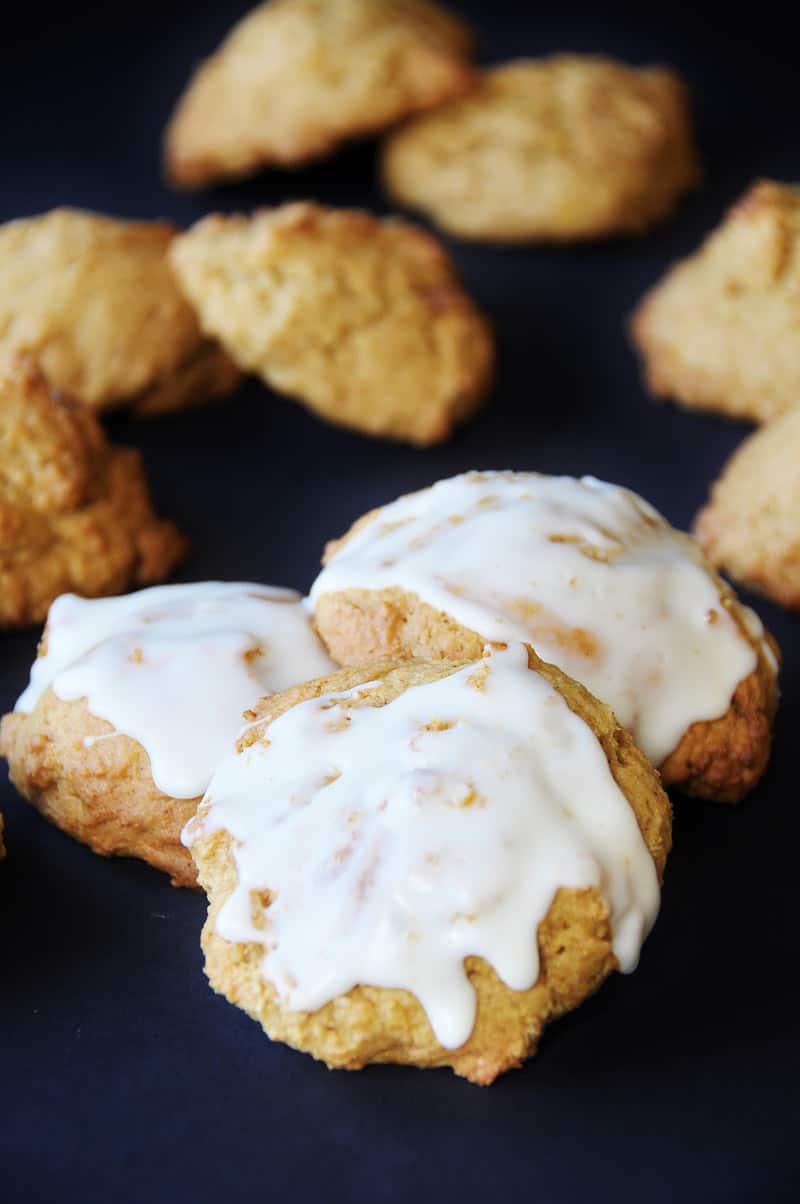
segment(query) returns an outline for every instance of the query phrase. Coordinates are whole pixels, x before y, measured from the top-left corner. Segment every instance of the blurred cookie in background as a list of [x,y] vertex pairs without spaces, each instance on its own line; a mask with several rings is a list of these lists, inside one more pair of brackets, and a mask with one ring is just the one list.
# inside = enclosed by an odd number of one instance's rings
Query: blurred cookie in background
[[489,324],[465,292],[446,249],[428,233],[402,220],[377,218],[363,211],[333,209],[307,202],[258,211],[252,217],[215,215],[204,219],[175,241],[170,255],[181,285],[205,332],[221,342],[242,370],[258,373],[270,387],[298,399],[326,420],[368,434],[423,446],[443,440],[478,408],[490,387],[495,346]]
[[640,233],[669,215],[685,192],[697,183],[699,176],[686,88],[676,73],[660,67],[637,69],[604,57],[563,55],[540,60],[519,60],[484,71],[480,85],[470,93],[406,124],[386,141],[383,154],[383,178],[390,195],[401,204],[423,211],[449,233],[463,238],[501,242],[568,241]]
[[476,77],[469,63],[473,35],[462,22],[428,0],[268,0],[238,22],[216,53],[199,67],[177,105],[165,137],[165,163],[169,181],[180,187],[192,188],[247,175],[269,166],[292,167],[329,154],[342,141],[380,131],[401,119],[464,93],[473,86]]
[[695,254],[675,265],[641,302],[632,319],[632,337],[642,357],[647,385],[656,396],[672,399],[687,407],[716,411],[732,417],[768,421],[800,403],[800,188],[764,180],[756,182],[732,209]]
[[148,415],[184,408],[230,392],[239,383],[240,374],[219,346],[202,337],[193,312],[178,290],[166,254],[177,230],[165,221],[130,222],[76,209],[60,208],[35,217],[23,218],[0,225],[0,354],[10,358],[24,353],[33,360],[49,384],[96,412],[129,405],[139,414]]

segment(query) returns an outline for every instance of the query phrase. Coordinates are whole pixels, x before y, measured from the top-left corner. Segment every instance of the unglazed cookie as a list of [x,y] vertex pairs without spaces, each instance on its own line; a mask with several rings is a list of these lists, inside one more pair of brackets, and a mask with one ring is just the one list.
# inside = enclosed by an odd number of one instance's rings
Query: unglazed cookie
[[195,885],[195,866],[180,840],[181,829],[195,811],[218,760],[234,742],[248,708],[265,694],[329,672],[333,667],[311,627],[305,606],[295,592],[252,584],[213,582],[157,588],[94,602],[66,594],[54,603],[29,686],[0,727],[0,751],[8,760],[12,782],[49,820],[102,855],[135,855],[169,874],[176,885]]
[[748,587],[759,590],[782,605],[800,609],[800,409],[799,405],[745,440],[730,460],[712,489],[709,502],[696,518],[695,533],[709,558],[715,565]]
[[647,385],[655,395],[675,400],[689,407],[719,411],[732,417],[768,421],[800,403],[800,188],[760,180],[745,195],[695,254],[677,264],[644,298],[633,317],[631,334],[643,358]]
[[272,0],[256,8],[235,27],[217,52],[198,69],[176,109],[166,135],[166,168],[171,181],[181,187],[198,187],[229,177],[241,177],[269,165],[291,167],[325,155],[345,140],[378,131],[404,117],[462,94],[474,84],[474,74],[466,60],[473,40],[465,25],[426,0]]
[[380,220],[362,211],[328,209],[312,203],[298,203],[256,213],[252,218],[209,216],[174,242],[171,255],[181,286],[197,311],[204,331],[221,341],[241,367],[259,374],[273,388],[296,398],[329,421],[370,434],[426,445],[443,439],[478,407],[490,384],[494,344],[488,324],[467,295],[444,248],[428,234],[400,220]]
[[674,530],[652,507],[632,492],[588,478],[550,477],[534,473],[473,472],[447,480],[366,514],[342,540],[328,545],[325,567],[311,589],[318,628],[335,661],[354,665],[377,656],[468,659],[479,657],[486,642],[525,641],[608,704],[660,771],[666,784],[722,802],[737,802],[758,780],[767,764],[777,692],[775,652],[756,615],[742,606],[708,564],[694,540]]
[[50,384],[96,411],[128,403],[143,415],[173,410],[227,393],[239,382],[239,372],[218,346],[202,337],[194,314],[177,287],[166,256],[176,230],[164,222],[126,222],[74,209],[57,209],[40,216],[20,219],[0,226],[0,353],[12,357],[25,353],[35,361]]
[[666,217],[699,176],[685,87],[677,75],[663,68],[635,69],[606,58],[574,55],[538,60],[521,60],[487,70],[477,90],[407,124],[386,142],[382,173],[389,193],[401,203],[424,211],[446,230],[460,237],[503,242],[583,239],[640,232]]
[[211,904],[202,939],[211,986],[259,1020],[270,1036],[314,1055],[332,1067],[358,1069],[371,1062],[409,1063],[421,1067],[447,1066],[476,1083],[487,1084],[534,1053],[547,1021],[579,1005],[615,967],[631,971],[659,907],[659,881],[670,844],[671,812],[655,772],[605,705],[516,643],[476,663],[372,663],[287,692],[258,705],[259,720],[241,736],[237,752],[222,760],[186,836]]
[[19,363],[0,370],[0,629],[41,623],[53,598],[70,589],[93,597],[164,579],[186,551],[186,541],[172,523],[158,519],[154,512],[139,452],[109,445],[94,414],[56,394],[28,363]]

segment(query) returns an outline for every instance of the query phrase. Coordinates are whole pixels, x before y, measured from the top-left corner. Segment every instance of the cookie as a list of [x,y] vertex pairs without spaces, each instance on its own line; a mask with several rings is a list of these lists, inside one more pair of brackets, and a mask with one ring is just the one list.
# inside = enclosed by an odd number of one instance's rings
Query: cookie
[[762,592],[781,605],[800,609],[800,409],[798,405],[745,440],[730,460],[712,489],[710,499],[695,521],[695,534],[712,563],[748,587]]
[[187,542],[172,523],[159,519],[154,512],[139,452],[109,444],[94,414],[56,394],[29,363],[18,363],[0,372],[0,630],[42,622],[53,599],[70,589],[93,597],[164,579],[186,552]]
[[312,629],[305,606],[295,592],[252,584],[212,582],[160,587],[100,601],[65,595],[54,602],[30,684],[0,727],[0,751],[8,759],[11,777],[20,792],[52,822],[102,855],[137,856],[170,875],[175,885],[195,885],[193,861],[179,840],[182,828],[194,813],[218,760],[233,744],[248,708],[265,694],[329,672],[333,667]]
[[800,188],[763,180],[753,185],[696,253],[675,265],[645,297],[633,315],[632,338],[641,355],[647,385],[654,395],[674,400],[687,407],[715,411],[736,418],[768,421],[800,403]]
[[180,187],[200,187],[231,177],[247,176],[266,166],[293,167],[327,154],[345,140],[374,133],[406,117],[466,92],[474,83],[474,73],[467,60],[472,39],[465,25],[438,7],[422,0],[273,0],[258,7],[237,24],[217,52],[199,67],[172,116],[165,140],[166,171],[171,182]]
[[699,168],[693,142],[686,90],[678,76],[663,68],[636,69],[603,57],[563,55],[541,60],[520,60],[487,70],[478,89],[408,123],[386,141],[383,157],[383,180],[395,201],[425,212],[444,229],[461,238],[513,243],[542,240],[578,240],[641,232],[668,216],[684,193],[698,182]]
[[317,626],[335,661],[354,665],[378,656],[466,659],[478,658],[487,642],[525,641],[608,704],[662,774],[666,785],[723,802],[736,802],[755,785],[767,765],[777,692],[775,649],[756,616],[741,605],[707,563],[695,541],[673,529],[646,501],[629,491],[588,478],[550,477],[534,473],[473,472],[447,480],[377,509],[359,520],[344,538],[328,546],[325,567],[311,589]]
[[446,250],[428,234],[400,220],[379,220],[365,212],[329,209],[313,203],[298,203],[256,213],[252,218],[210,216],[176,240],[170,253],[180,284],[197,311],[204,331],[221,341],[241,368],[257,373],[275,390],[292,396],[329,421],[373,435],[425,445],[447,438],[456,424],[470,416],[486,394],[492,373],[493,341],[488,324],[462,288]]
[[24,353],[34,360],[50,384],[96,411],[126,404],[146,415],[177,409],[230,392],[239,381],[239,373],[218,346],[202,337],[194,314],[177,287],[166,256],[176,230],[164,222],[126,222],[75,209],[57,209],[45,214],[0,225],[0,354],[10,358]]
[[213,775],[206,798],[185,832],[210,904],[202,939],[211,986],[260,1021],[268,1034],[335,1067],[358,1069],[373,1061],[451,1068],[476,1083],[487,1084],[534,1053],[547,1021],[579,1005],[615,967],[631,971],[659,907],[659,882],[670,843],[671,811],[655,772],[606,707],[522,645],[513,644],[476,663],[377,663],[346,670],[264,701],[256,721]]

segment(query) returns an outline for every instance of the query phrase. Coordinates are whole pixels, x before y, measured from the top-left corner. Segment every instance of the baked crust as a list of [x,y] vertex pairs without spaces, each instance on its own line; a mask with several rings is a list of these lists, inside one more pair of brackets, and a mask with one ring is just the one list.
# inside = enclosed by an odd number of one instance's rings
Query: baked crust
[[460,237],[502,242],[585,239],[640,232],[666,217],[699,177],[685,86],[677,75],[663,68],[636,69],[604,57],[563,55],[541,60],[521,60],[488,70],[473,92],[405,125],[384,144],[383,177],[387,189],[397,202],[424,211],[446,230]]
[[[608,907],[597,889],[560,889],[537,933],[541,961],[538,981],[529,991],[512,991],[483,959],[471,957],[464,962],[478,1001],[476,1024],[468,1041],[456,1051],[440,1046],[417,999],[408,991],[358,986],[312,1013],[287,1011],[259,969],[264,952],[259,945],[228,942],[214,931],[218,912],[235,887],[237,878],[230,834],[220,831],[196,839],[192,847],[201,882],[209,896],[209,913],[202,939],[210,985],[259,1021],[271,1037],[308,1052],[331,1067],[358,1069],[371,1062],[394,1062],[426,1067],[452,1066],[456,1073],[484,1086],[535,1053],[546,1022],[581,1004],[618,965],[612,949]],[[655,771],[608,709],[579,685],[529,651],[529,664],[561,693],[572,710],[592,728],[604,751],[617,784],[628,799],[661,879],[671,840],[671,809]],[[409,687],[445,677],[463,666],[451,662],[398,664],[385,661],[339,672],[262,700],[255,712],[262,721],[247,732],[246,743],[268,738],[269,724],[290,707],[321,694],[349,690],[368,681],[382,683],[350,701],[351,706],[383,706]]]
[[61,593],[72,591],[92,596],[122,592],[133,585],[161,581],[188,549],[185,539],[173,524],[155,517],[139,452],[109,445],[94,414],[56,394],[29,363],[16,363],[0,373],[0,629],[43,622],[51,602]]
[[768,422],[798,404],[800,397],[800,189],[762,179],[752,186],[693,255],[677,263],[645,296],[632,316],[631,336],[642,357],[647,386],[654,395],[674,400],[687,407],[715,411],[734,417]]
[[296,203],[244,217],[209,216],[175,241],[170,255],[181,285],[197,311],[204,330],[220,340],[243,369],[259,373],[271,387],[296,398],[329,421],[370,434],[426,445],[443,439],[478,407],[491,382],[493,342],[489,326],[463,289],[447,253],[433,237],[400,220],[380,220],[362,211],[329,209],[313,203]]
[[[737,687],[727,711],[717,719],[694,722],[659,768],[665,785],[689,794],[725,803],[737,803],[754,787],[768,765],[771,748],[771,731],[778,699],[777,675],[769,656],[779,657],[776,642],[768,635],[768,654],[760,637],[750,630],[744,609],[726,584],[718,579],[720,602],[736,620],[743,638],[751,644],[757,656],[756,668]],[[429,605],[416,595],[397,587],[380,590],[349,589],[321,595],[315,602],[315,624],[333,659],[342,665],[356,665],[375,658],[469,660],[480,658],[486,642],[478,633],[457,623],[450,615]],[[381,513],[378,508],[361,517],[343,538],[329,542],[325,550],[324,563],[358,530]]]
[[800,608],[800,407],[800,403],[783,416],[748,437],[730,459],[712,488],[710,499],[695,520],[695,534],[713,564],[750,588],[758,590],[780,604],[792,608]]
[[0,226],[0,354],[10,359],[24,354],[33,359],[51,385],[98,412],[127,403],[144,415],[178,409],[228,393],[237,385],[241,375],[221,349],[202,337],[194,314],[180,293],[168,263],[167,250],[177,230],[165,222],[126,222],[84,211],[61,208],[36,217],[20,219]]
[[169,875],[176,886],[196,886],[196,873],[192,859],[179,840],[182,829],[195,812],[200,799],[177,799],[159,792],[152,779],[149,757],[140,743],[89,712],[85,700],[63,701],[48,687],[30,713],[11,712],[0,721],[0,754],[8,760],[11,780],[20,793],[51,822],[102,856],[120,855],[138,857]]
[[342,141],[378,131],[409,115],[437,105],[471,88],[475,75],[467,61],[473,38],[464,24],[434,4],[419,0],[272,0],[257,7],[235,26],[218,50],[198,68],[176,108],[165,136],[166,173],[174,185],[187,188],[200,187],[225,178],[246,176],[266,166],[292,167],[328,154]]

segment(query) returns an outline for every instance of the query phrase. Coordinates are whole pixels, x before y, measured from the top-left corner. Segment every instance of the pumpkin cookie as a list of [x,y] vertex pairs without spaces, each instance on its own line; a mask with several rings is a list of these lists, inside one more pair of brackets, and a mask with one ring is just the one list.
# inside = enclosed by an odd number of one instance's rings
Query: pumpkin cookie
[[372,663],[280,694],[259,704],[256,720],[214,774],[205,799],[185,832],[211,905],[202,938],[211,985],[259,1021],[271,1037],[313,1054],[331,1067],[358,1069],[373,1061],[451,1068],[474,1082],[485,1085],[535,1052],[546,1022],[579,1005],[616,967],[630,972],[659,908],[659,882],[670,843],[671,811],[655,772],[607,707],[522,645],[514,644],[476,663]]
[[179,839],[182,828],[195,811],[217,761],[234,742],[246,709],[262,695],[331,671],[332,666],[311,627],[305,607],[296,593],[259,585],[213,582],[189,585],[164,586],[114,598],[92,601],[65,594],[54,603],[29,686],[0,727],[0,751],[8,760],[12,782],[49,820],[102,855],[137,856],[169,874],[176,885],[195,885],[194,865]]
[[478,657],[487,642],[525,641],[608,704],[660,771],[666,784],[723,802],[735,802],[755,785],[767,765],[777,691],[774,647],[754,613],[744,608],[707,563],[695,541],[670,527],[652,507],[632,492],[588,478],[550,477],[534,473],[484,472],[456,477],[372,511],[326,550],[326,565],[311,589],[317,626],[335,661],[354,665],[377,656],[459,659]]
[[0,371],[0,629],[41,623],[53,598],[70,589],[93,597],[164,579],[186,551],[186,541],[172,523],[158,519],[153,510],[139,452],[110,445],[93,413],[57,395],[28,363],[20,363]]
[[684,85],[675,74],[662,68],[635,69],[602,57],[558,56],[542,60],[520,60],[484,72],[481,85],[469,94],[407,124],[386,142],[382,174],[388,191],[399,202],[427,213],[444,229],[460,237],[502,242],[585,239],[641,232],[669,215],[682,195],[696,183],[699,174]]
[[176,230],[164,222],[126,222],[74,209],[57,209],[40,216],[20,219],[0,226],[0,353],[10,359],[24,353],[34,360],[49,383],[95,411],[128,404],[143,416],[178,409],[228,393],[238,384],[239,373],[218,346],[202,337],[194,314],[177,287],[166,254]]
[[759,590],[785,607],[800,608],[800,408],[800,404],[778,419],[751,435],[736,452],[713,487],[709,501],[696,520],[695,533],[709,558],[715,565],[748,587]]
[[365,212],[329,209],[313,203],[298,203],[256,213],[252,218],[215,216],[204,219],[176,241],[170,254],[179,279],[206,332],[219,339],[242,368],[259,373],[269,386],[300,400],[329,421],[370,434],[426,445],[449,437],[454,426],[475,411],[490,385],[494,344],[488,324],[462,288],[446,250],[428,234],[400,220],[379,220]]
[[216,181],[248,175],[265,166],[291,167],[325,155],[345,140],[371,133],[463,93],[473,85],[474,73],[466,60],[471,48],[471,34],[461,22],[426,0],[272,0],[256,8],[235,27],[217,52],[198,69],[178,105],[166,134],[166,169],[171,182],[182,187],[201,187]]
[[647,385],[656,396],[672,399],[688,407],[717,411],[732,417],[768,421],[800,403],[800,188],[761,180],[750,189],[696,253],[675,266],[645,297],[632,318],[632,336],[643,358]]

